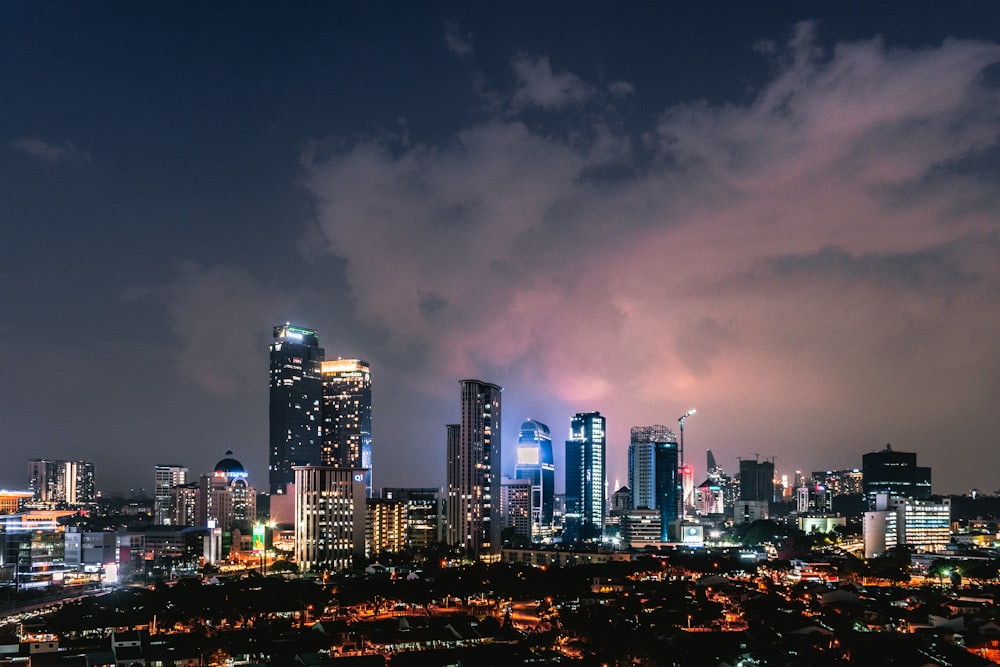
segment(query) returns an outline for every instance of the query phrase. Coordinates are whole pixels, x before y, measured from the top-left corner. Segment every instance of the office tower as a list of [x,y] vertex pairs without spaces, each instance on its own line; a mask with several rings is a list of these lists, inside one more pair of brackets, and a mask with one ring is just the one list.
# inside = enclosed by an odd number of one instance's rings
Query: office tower
[[937,502],[890,496],[880,492],[876,497],[875,509],[864,513],[863,533],[865,558],[869,558],[884,554],[887,550],[897,546],[906,546],[917,551],[934,552],[944,551],[951,539],[951,516],[950,499]]
[[501,484],[501,505],[502,527],[504,531],[509,531],[512,537],[521,540],[531,540],[533,536],[534,496],[532,483],[530,479],[519,479],[503,478]]
[[931,469],[927,467],[917,467],[917,453],[894,451],[888,443],[885,449],[864,454],[862,469],[864,493],[872,506],[876,494],[883,493],[893,496],[921,499],[928,499],[931,494]]
[[740,459],[739,497],[734,506],[734,519],[736,523],[748,523],[769,518],[769,506],[774,498],[774,465],[773,461],[760,462],[755,459]]
[[382,497],[388,500],[397,500],[406,504],[406,546],[416,550],[424,550],[444,541],[444,521],[443,496],[438,488],[410,488],[390,487],[382,489]]
[[322,422],[321,417],[323,392],[321,366],[324,356],[315,331],[286,324],[274,327],[270,352],[269,449],[269,485],[271,494],[284,494],[286,485],[293,481],[294,475],[292,468],[297,465],[318,465],[321,461]]
[[196,525],[204,526],[213,524],[221,529],[223,533],[231,532],[235,527],[247,532],[256,519],[256,493],[249,483],[249,476],[243,465],[235,459],[232,451],[226,451],[225,457],[218,462],[212,473],[202,475],[198,491],[195,515]]
[[371,375],[368,362],[356,359],[323,360],[321,367],[323,388],[322,419],[323,430],[321,459],[323,465],[360,469],[366,469],[366,481],[367,497],[372,497],[372,441],[371,437],[372,413]]
[[90,503],[96,501],[96,491],[94,477],[94,466],[92,462],[42,459],[30,459],[29,464],[29,489],[33,492],[33,500],[47,503],[76,505]]
[[774,499],[774,461],[760,461],[748,459],[740,459],[740,501],[759,501],[771,503]]
[[528,420],[522,423],[516,452],[515,479],[529,480],[531,484],[531,539],[537,540],[551,532],[553,517],[554,491],[554,462],[552,444],[549,427],[535,420]]
[[363,556],[365,551],[366,490],[364,470],[317,466],[295,466],[293,470],[295,489],[295,557],[300,571],[342,570],[351,567],[354,556]]
[[679,447],[676,435],[670,428],[660,425],[642,427],[632,427],[629,448],[629,471],[634,509],[658,510],[659,518],[660,541],[668,541],[671,525],[680,518],[679,503],[682,497],[681,480],[678,469]]
[[499,497],[501,450],[501,387],[477,380],[462,380],[461,385],[461,423],[447,425],[447,517],[447,540],[449,544],[463,546],[474,559],[499,553],[501,524]]
[[578,499],[576,503],[576,512],[579,516],[579,539],[600,539],[603,534],[605,503],[605,493],[606,420],[599,412],[577,413],[571,420],[570,438],[566,443],[567,477],[566,496]]
[[173,513],[171,503],[171,489],[179,485],[186,484],[187,480],[188,468],[178,465],[171,465],[159,464],[154,467],[154,522],[161,525],[173,524]]

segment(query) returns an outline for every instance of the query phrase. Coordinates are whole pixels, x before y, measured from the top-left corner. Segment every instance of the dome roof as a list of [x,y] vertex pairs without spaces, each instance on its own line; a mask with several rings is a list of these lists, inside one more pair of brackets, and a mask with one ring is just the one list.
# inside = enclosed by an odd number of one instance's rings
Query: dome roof
[[246,471],[243,465],[233,457],[233,452],[229,450],[225,453],[225,457],[216,464],[215,473],[220,476],[233,477],[246,477]]

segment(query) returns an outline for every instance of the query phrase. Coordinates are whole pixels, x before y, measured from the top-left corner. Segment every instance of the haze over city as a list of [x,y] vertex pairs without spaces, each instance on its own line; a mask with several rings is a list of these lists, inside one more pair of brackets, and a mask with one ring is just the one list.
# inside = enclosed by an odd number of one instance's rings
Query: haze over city
[[107,493],[151,485],[154,463],[180,463],[198,475],[232,449],[259,490],[267,480],[268,346],[274,325],[287,321],[316,330],[328,358],[358,357],[372,364],[374,486],[442,486],[445,478],[445,424],[458,420],[459,379],[477,378],[503,386],[504,458],[510,463],[520,421],[533,417],[551,426],[558,468],[571,415],[597,409],[608,419],[608,484],[624,483],[630,426],[666,424],[696,406],[684,429],[689,460],[702,475],[707,448],[732,473],[738,457],[775,457],[778,473],[860,467],[862,454],[886,446],[917,453],[939,494],[999,489],[1000,365],[995,342],[1000,325],[1000,5],[975,1],[948,8],[908,4],[905,15],[888,6],[706,3],[688,7],[563,3],[467,7],[463,4],[148,5],[11,2],[0,7],[0,183],[0,359],[5,377],[0,395],[0,487],[24,488],[29,457],[93,460],[99,489]]

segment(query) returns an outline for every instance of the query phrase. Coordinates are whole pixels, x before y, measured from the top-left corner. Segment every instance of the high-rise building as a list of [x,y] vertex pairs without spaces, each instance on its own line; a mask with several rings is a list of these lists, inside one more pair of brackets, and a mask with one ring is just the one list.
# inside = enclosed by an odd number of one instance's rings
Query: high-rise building
[[274,327],[270,355],[269,446],[269,478],[270,494],[283,494],[287,485],[294,480],[293,467],[299,465],[319,465],[321,461],[323,388],[321,370],[324,352],[319,346],[317,332],[288,324]]
[[75,505],[90,503],[96,501],[96,492],[94,476],[94,466],[93,462],[41,459],[30,459],[29,464],[29,488],[34,496],[33,500],[52,505],[64,504]]
[[501,504],[502,526],[504,530],[509,530],[515,539],[529,540],[533,538],[534,495],[531,480],[526,478],[518,479],[503,478],[501,485]]
[[424,550],[435,545],[444,540],[443,496],[438,488],[410,488],[390,487],[382,489],[382,497],[389,500],[398,500],[406,504],[406,546],[416,550]]
[[522,423],[516,452],[515,479],[529,480],[531,485],[531,539],[537,540],[551,532],[553,519],[554,489],[554,459],[550,431],[548,426],[535,420],[528,420]]
[[366,495],[372,497],[372,392],[370,366],[367,361],[356,359],[323,360],[321,367],[323,390],[322,415],[322,465],[366,470]]
[[670,428],[660,425],[642,427],[631,427],[628,464],[634,509],[659,510],[660,541],[668,541],[670,528],[680,517],[678,512],[682,489],[678,466],[679,448],[677,437]]
[[248,532],[256,518],[256,492],[249,483],[249,476],[245,468],[234,456],[232,451],[226,451],[224,458],[219,461],[212,473],[202,475],[197,494],[195,517],[198,526],[215,525],[224,533],[230,533],[235,527]]
[[382,552],[396,553],[404,550],[407,546],[407,503],[401,500],[382,498],[369,498],[366,503],[365,538],[365,556],[371,558],[378,558]]
[[187,480],[188,468],[178,465],[157,464],[154,468],[154,521],[161,525],[170,525],[173,521],[173,512],[171,504],[171,489],[179,485],[186,484]]
[[774,499],[774,461],[759,461],[755,459],[740,459],[740,501],[757,501],[771,503]]
[[463,546],[475,558],[499,554],[501,523],[500,511],[501,415],[501,387],[477,380],[462,380],[461,385],[461,423],[447,425],[447,540],[449,544]]
[[919,499],[928,499],[931,494],[931,468],[917,466],[917,453],[894,451],[889,443],[885,449],[864,454],[862,469],[864,494],[869,501],[870,507],[874,505],[875,496],[880,493],[892,496]]
[[567,472],[566,477],[566,496],[578,499],[575,507],[579,516],[578,525],[580,539],[600,539],[603,534],[605,507],[606,420],[599,412],[577,413],[571,420],[570,438],[566,443]]
[[891,548],[904,545],[919,551],[934,552],[943,551],[951,540],[951,526],[950,499],[937,502],[890,496],[880,492],[876,497],[874,510],[864,513],[863,532],[866,558],[881,555]]
[[354,555],[363,556],[365,552],[365,529],[366,507],[364,470],[317,466],[294,466],[295,502],[295,557],[300,571],[341,570],[351,567]]

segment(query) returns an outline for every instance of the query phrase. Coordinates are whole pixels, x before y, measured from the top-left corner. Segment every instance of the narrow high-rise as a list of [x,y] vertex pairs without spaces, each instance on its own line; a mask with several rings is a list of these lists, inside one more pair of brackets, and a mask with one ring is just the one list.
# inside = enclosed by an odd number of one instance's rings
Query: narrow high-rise
[[323,465],[366,470],[366,497],[372,497],[372,391],[370,367],[367,361],[356,359],[323,360],[321,367],[323,388],[322,421],[323,428],[321,457]]
[[321,461],[323,386],[321,372],[324,351],[319,345],[316,331],[287,324],[274,327],[270,355],[269,446],[269,485],[271,494],[284,494],[287,485],[294,482],[294,466],[319,465]]
[[599,539],[603,536],[605,505],[606,420],[599,412],[577,413],[571,420],[570,438],[566,443],[566,498],[576,498],[576,512],[579,516],[578,523],[578,533],[580,540]]
[[447,543],[464,547],[473,558],[487,557],[499,554],[501,526],[500,506],[501,424],[501,387],[478,380],[461,380],[461,423],[447,425]]
[[188,468],[179,465],[156,464],[154,470],[154,522],[159,525],[167,525],[172,523],[174,513],[171,504],[171,490],[176,487],[187,483]]
[[553,518],[554,496],[554,459],[549,426],[535,420],[528,420],[522,423],[516,452],[515,479],[531,481],[531,538],[536,541],[551,531]]
[[660,541],[668,541],[670,528],[679,517],[678,507],[681,490],[681,481],[678,468],[679,448],[677,437],[670,428],[660,425],[642,427],[632,427],[628,455],[628,467],[633,509],[658,510],[660,518]]

